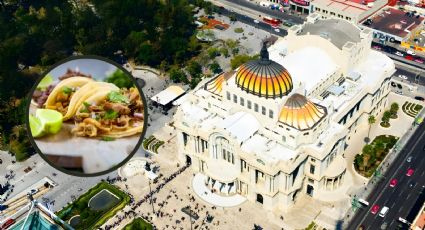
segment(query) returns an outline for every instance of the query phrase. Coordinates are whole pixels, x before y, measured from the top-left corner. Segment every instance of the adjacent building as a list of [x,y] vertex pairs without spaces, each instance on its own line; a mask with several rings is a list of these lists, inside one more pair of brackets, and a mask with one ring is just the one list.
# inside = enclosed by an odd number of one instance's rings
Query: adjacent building
[[330,18],[338,18],[347,20],[355,23],[359,23],[375,13],[388,4],[388,0],[375,0],[377,1],[369,0],[290,0],[290,8],[295,11],[300,12],[304,14],[309,14],[315,12],[320,14],[323,19]]
[[339,19],[323,19],[317,14],[311,14],[304,24],[290,27],[288,36],[279,40],[269,47],[263,46],[260,53],[261,58],[244,64],[234,71],[223,73],[203,81],[192,91],[186,95],[175,113],[173,124],[177,131],[177,144],[179,160],[191,163],[191,168],[204,176],[205,184],[218,194],[225,196],[240,194],[270,210],[286,210],[292,206],[299,194],[307,194],[317,199],[338,189],[344,184],[347,163],[344,157],[344,150],[347,146],[347,140],[354,136],[359,126],[367,124],[367,120],[370,115],[379,115],[388,104],[389,80],[395,69],[393,61],[383,54],[370,49],[373,33],[370,29],[361,29],[352,23]]

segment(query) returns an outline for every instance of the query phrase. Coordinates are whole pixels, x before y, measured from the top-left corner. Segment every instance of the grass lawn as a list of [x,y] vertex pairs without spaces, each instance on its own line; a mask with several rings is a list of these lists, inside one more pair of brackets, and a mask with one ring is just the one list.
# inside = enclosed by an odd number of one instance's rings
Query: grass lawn
[[354,165],[357,172],[362,175],[366,177],[371,177],[388,153],[390,149],[394,146],[398,139],[399,138],[394,136],[388,135],[382,135],[375,137],[371,144],[364,146],[362,153],[355,155]]
[[153,228],[151,224],[147,223],[144,219],[141,218],[137,218],[132,221],[132,222],[125,226],[123,230],[152,230]]
[[[80,215],[80,222],[74,227],[76,230],[81,229],[95,229],[104,224],[107,220],[113,216],[127,204],[130,202],[130,198],[127,194],[122,191],[117,187],[106,182],[101,182],[82,195],[76,200],[57,213],[58,216],[65,221],[67,221],[76,215]],[[117,202],[113,202],[103,210],[95,211],[89,207],[89,203],[90,199],[104,189],[110,192],[116,196],[120,200]]]

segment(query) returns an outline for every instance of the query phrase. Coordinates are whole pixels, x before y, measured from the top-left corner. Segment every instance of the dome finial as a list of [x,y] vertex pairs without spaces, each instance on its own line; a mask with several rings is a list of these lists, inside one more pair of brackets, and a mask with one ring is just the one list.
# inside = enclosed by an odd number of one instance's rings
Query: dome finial
[[267,49],[267,41],[264,41],[262,44],[262,48],[260,54],[262,63],[264,64],[268,64],[270,63],[268,50]]

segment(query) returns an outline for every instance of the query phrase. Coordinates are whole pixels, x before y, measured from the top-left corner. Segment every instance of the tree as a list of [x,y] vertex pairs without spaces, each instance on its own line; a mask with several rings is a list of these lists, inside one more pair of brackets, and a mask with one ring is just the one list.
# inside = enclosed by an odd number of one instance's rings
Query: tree
[[397,117],[397,113],[399,109],[399,107],[398,103],[395,102],[391,104],[390,109],[391,116],[392,118],[396,118]]
[[253,60],[257,58],[257,56],[241,55],[237,55],[233,57],[230,62],[231,62],[231,68],[234,69],[235,69],[245,63],[251,60]]
[[359,170],[363,170],[364,166],[363,168],[363,156],[359,154],[358,154],[355,156],[354,163],[357,169],[358,168]]
[[385,111],[383,115],[382,120],[384,126],[389,126],[389,121],[391,116],[391,112],[389,111]]
[[215,74],[217,74],[221,72],[222,72],[222,70],[219,64],[215,61],[210,65],[210,70]]
[[217,55],[218,57],[219,51],[217,48],[213,47],[212,47],[207,50],[209,58],[212,59],[214,59]]
[[176,66],[174,66],[170,69],[169,73],[170,79],[174,82],[176,83],[181,82],[188,83],[188,80],[185,74],[181,69]]
[[364,155],[370,155],[372,153],[373,149],[373,147],[369,144],[367,144],[363,147],[362,152]]
[[379,159],[380,157],[385,150],[385,145],[382,141],[378,140],[377,142],[376,140],[375,147],[376,155]]
[[187,67],[186,68],[187,70],[190,74],[192,78],[199,78],[202,72],[202,67],[198,62],[194,61],[190,61]]
[[223,56],[227,58],[228,56],[229,58],[229,52],[227,48],[223,47],[222,46],[219,50],[219,51]]
[[368,136],[367,136],[369,140],[371,127],[376,121],[376,120],[375,116],[371,115],[368,117],[369,130],[368,131]]
[[133,86],[134,86],[134,84],[131,78],[125,73],[121,70],[120,69],[116,69],[113,73],[109,75],[106,79],[107,82],[112,83],[114,84],[120,88],[129,88]]

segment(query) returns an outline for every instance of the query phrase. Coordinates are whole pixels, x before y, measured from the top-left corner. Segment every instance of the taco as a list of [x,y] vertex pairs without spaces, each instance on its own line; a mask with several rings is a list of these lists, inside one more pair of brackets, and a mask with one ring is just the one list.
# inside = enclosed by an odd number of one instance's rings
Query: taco
[[119,88],[115,85],[111,83],[101,82],[97,82],[93,81],[86,84],[76,91],[73,97],[75,98],[70,101],[68,111],[64,117],[65,118],[62,119],[67,120],[73,117],[75,114],[78,108],[84,101],[97,92],[101,90],[119,90]]
[[77,94],[78,89],[82,87],[86,84],[93,81],[92,79],[85,77],[73,77],[64,80],[58,83],[54,88],[48,97],[45,103],[45,109],[53,109],[59,111],[64,116],[64,120],[68,119],[72,117],[72,109],[70,109],[78,100],[82,93]]
[[76,127],[72,131],[73,134],[77,136],[96,137],[104,137],[119,138],[133,135],[142,132],[143,128],[143,118],[144,106],[137,88],[132,88],[128,89],[114,90],[103,88],[86,99],[77,109],[74,119],[76,123]]

